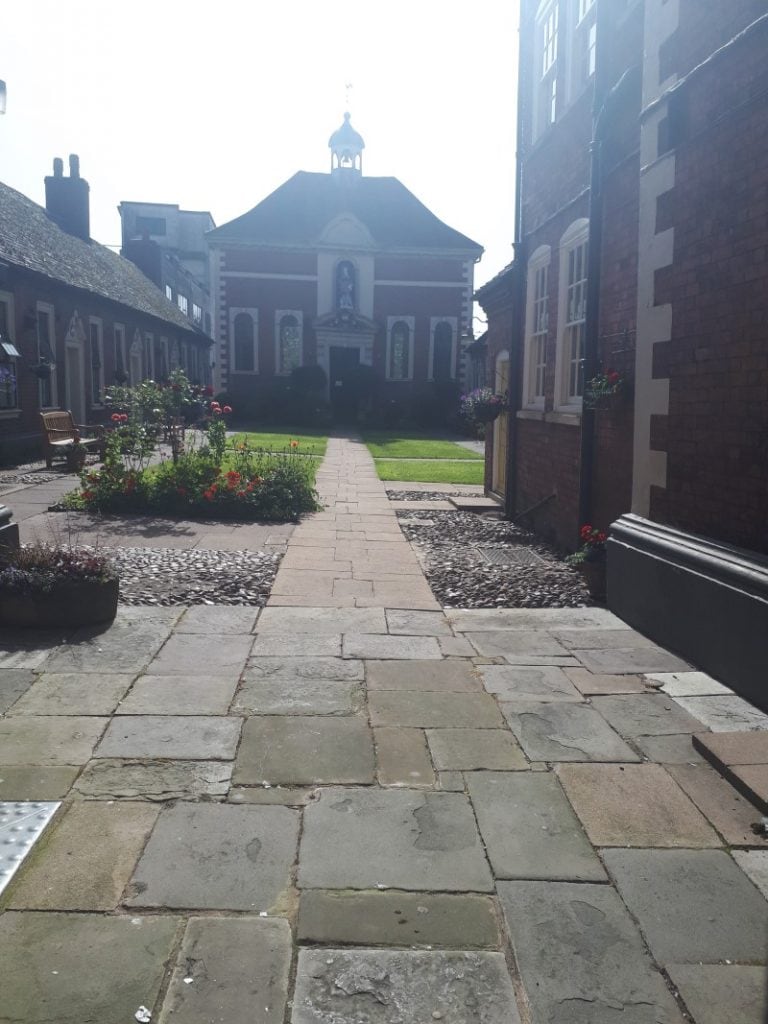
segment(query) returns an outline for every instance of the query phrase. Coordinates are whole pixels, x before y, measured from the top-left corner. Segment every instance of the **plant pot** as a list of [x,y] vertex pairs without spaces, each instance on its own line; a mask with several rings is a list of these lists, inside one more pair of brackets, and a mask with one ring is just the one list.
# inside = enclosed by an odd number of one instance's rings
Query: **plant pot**
[[41,363],[33,366],[31,368],[33,372],[38,378],[42,380],[50,378],[51,374],[51,368],[50,364]]
[[580,562],[576,567],[583,577],[586,585],[591,597],[600,601],[605,601],[606,597],[606,570],[607,562],[605,558]]
[[66,461],[68,469],[73,472],[79,472],[85,464],[86,458],[86,450],[81,446],[74,446],[66,455]]
[[51,591],[27,594],[0,591],[0,625],[28,628],[75,627],[112,621],[116,615],[119,591],[119,581],[117,577],[104,582],[66,580],[55,586]]
[[502,406],[497,405],[495,406],[475,407],[473,414],[476,421],[487,424],[493,422],[501,415],[504,410]]

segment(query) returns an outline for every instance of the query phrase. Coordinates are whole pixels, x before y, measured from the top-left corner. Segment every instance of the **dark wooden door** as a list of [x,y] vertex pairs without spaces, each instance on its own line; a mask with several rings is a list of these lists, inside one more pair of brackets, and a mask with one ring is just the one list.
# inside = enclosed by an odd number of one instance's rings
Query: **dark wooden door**
[[358,397],[355,385],[356,371],[360,364],[360,349],[356,347],[345,347],[331,346],[329,354],[329,367],[330,397],[335,421],[341,423],[352,423],[356,420],[358,408]]

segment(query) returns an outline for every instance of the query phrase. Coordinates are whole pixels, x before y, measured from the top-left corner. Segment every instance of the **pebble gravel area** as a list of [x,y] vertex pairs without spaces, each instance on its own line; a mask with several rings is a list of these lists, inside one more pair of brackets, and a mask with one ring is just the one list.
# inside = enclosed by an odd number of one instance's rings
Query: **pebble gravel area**
[[[437,600],[446,608],[554,608],[591,606],[595,604],[578,573],[565,563],[557,553],[533,534],[507,521],[485,515],[436,509],[420,511],[411,510],[398,512],[398,520],[407,539],[413,543],[430,586]],[[510,556],[511,564],[492,564],[488,557]],[[435,496],[444,499],[446,491]]]
[[434,492],[430,491],[388,490],[386,492],[388,498],[392,501],[422,501],[443,500],[450,497],[467,497],[467,493],[463,491],[446,491]]
[[280,553],[253,551],[182,550],[170,548],[145,548],[129,547],[110,551],[110,557],[120,572],[120,600],[122,604],[137,606],[205,605],[243,605],[263,607],[266,603],[282,557]]

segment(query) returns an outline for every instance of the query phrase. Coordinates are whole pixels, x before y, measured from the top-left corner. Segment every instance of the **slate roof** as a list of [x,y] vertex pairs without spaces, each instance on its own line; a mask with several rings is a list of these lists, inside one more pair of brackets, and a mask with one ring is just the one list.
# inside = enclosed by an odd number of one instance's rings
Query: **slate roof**
[[341,214],[351,213],[366,226],[374,240],[382,249],[445,250],[459,251],[479,257],[483,250],[479,244],[442,222],[395,177],[353,176],[346,182],[337,175],[300,171],[247,213],[209,232],[206,237],[213,243],[265,244],[315,246],[328,223]]
[[45,209],[15,190],[0,182],[0,261],[38,273],[69,286],[88,291],[141,313],[149,315],[205,338],[202,334],[133,263],[95,241],[85,241],[62,230],[47,215]]

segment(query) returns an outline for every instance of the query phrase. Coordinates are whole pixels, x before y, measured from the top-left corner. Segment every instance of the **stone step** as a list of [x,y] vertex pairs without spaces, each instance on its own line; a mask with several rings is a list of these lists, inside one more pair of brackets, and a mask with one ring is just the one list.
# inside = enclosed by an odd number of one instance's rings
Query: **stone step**
[[479,514],[503,514],[503,506],[499,501],[491,497],[462,496],[458,497],[448,497],[447,501],[455,508],[460,511],[473,512]]
[[768,731],[740,731],[696,734],[692,737],[693,745],[734,788],[764,814],[768,815]]

